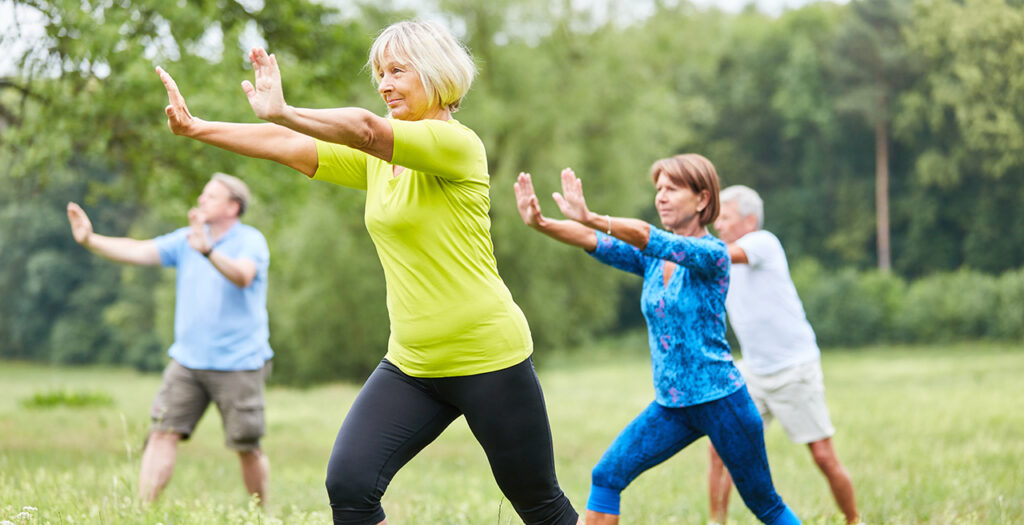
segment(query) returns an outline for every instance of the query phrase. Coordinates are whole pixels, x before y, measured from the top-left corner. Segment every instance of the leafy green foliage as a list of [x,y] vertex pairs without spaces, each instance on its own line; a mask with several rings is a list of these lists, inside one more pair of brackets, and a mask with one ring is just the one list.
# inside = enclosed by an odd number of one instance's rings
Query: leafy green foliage
[[[1010,313],[1022,308],[1012,272],[1024,258],[1024,120],[1021,85],[1021,3],[996,0],[854,0],[847,4],[815,3],[773,18],[751,9],[735,14],[697,8],[686,2],[656,2],[649,17],[630,2],[573,3],[532,0],[442,0],[421,11],[453,28],[473,53],[481,73],[456,118],[475,130],[486,145],[491,176],[492,236],[501,274],[528,318],[541,362],[551,351],[644,325],[637,309],[638,279],[593,262],[584,252],[553,243],[520,224],[510,186],[519,171],[532,172],[546,214],[559,215],[548,195],[557,190],[559,169],[571,165],[585,181],[589,206],[599,212],[657,221],[648,171],[653,160],[682,152],[701,152],[714,162],[724,185],[743,183],[758,189],[766,202],[766,227],[779,235],[792,259],[818,263],[797,268],[809,313],[822,341],[846,344],[939,337],[926,331],[943,290],[915,282],[966,267],[1000,277],[998,323],[957,325],[977,336],[1004,338],[1020,332]],[[251,76],[245,48],[265,44],[278,58],[289,103],[305,107],[359,106],[384,112],[364,67],[368,47],[382,26],[417,14],[388,2],[333,5],[322,2],[17,0],[15,6],[41,14],[43,35],[18,58],[18,69],[0,84],[0,356],[68,363],[107,362],[158,370],[173,335],[173,272],[122,267],[97,258],[72,243],[63,215],[67,200],[81,202],[100,233],[149,238],[185,224],[185,213],[212,171],[241,175],[253,191],[254,203],[245,220],[266,234],[272,253],[270,284],[271,343],[277,352],[275,380],[298,384],[365,375],[387,349],[388,326],[382,273],[362,221],[362,193],[306,181],[278,164],[244,158],[169,134],[162,109],[167,100],[152,67],[160,65],[174,75],[194,114],[212,120],[255,121],[237,83]],[[890,124],[892,278],[864,272],[876,261],[875,122],[880,118]],[[920,294],[929,301],[908,314],[905,294]]]
[[1019,302],[1024,293],[1021,270],[1008,271],[998,277],[966,269],[955,272],[934,274],[908,283],[898,276],[874,271],[856,271],[849,269],[833,272],[827,271],[811,259],[793,266],[793,275],[808,317],[822,346],[858,346],[891,342],[938,342],[987,339],[1018,342],[1023,334],[1019,320],[1023,308]]
[[810,259],[794,267],[793,276],[809,320],[816,334],[819,345],[826,347],[833,346],[858,346],[896,340],[902,328],[894,321],[905,306],[904,299],[906,285],[900,278],[874,270],[860,273],[849,268],[832,274]]

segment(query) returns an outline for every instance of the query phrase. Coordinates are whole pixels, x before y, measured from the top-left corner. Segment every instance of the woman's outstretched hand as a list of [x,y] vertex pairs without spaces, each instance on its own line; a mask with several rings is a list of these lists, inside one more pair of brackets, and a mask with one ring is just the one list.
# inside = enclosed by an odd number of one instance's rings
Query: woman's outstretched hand
[[281,75],[275,56],[266,52],[262,47],[252,48],[249,54],[249,58],[253,66],[255,76],[253,84],[248,81],[242,81],[242,87],[256,116],[263,120],[274,122],[284,114],[286,108],[281,81]]
[[156,67],[156,70],[167,91],[169,103],[165,109],[168,119],[168,125],[170,129],[174,134],[179,135],[190,136],[199,121],[190,114],[184,99],[172,77],[160,67]]
[[537,196],[533,187],[530,174],[521,171],[517,180],[514,184],[514,188],[517,202],[517,206],[522,219],[526,225],[535,228],[540,227],[543,219]]
[[553,193],[553,197],[562,213],[568,218],[577,222],[584,223],[589,219],[590,212],[587,208],[583,194],[582,187],[582,181],[577,177],[571,168],[567,168],[561,171],[562,193]]

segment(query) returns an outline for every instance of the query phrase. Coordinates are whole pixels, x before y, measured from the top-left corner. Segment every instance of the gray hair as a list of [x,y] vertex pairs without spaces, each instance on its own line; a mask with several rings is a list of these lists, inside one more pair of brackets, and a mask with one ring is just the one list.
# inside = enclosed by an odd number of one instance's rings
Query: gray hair
[[217,172],[211,177],[211,181],[217,181],[224,185],[229,191],[231,199],[239,204],[238,216],[242,216],[247,209],[250,198],[250,193],[246,184],[240,179],[234,176],[225,173]]
[[428,97],[441,107],[456,112],[463,98],[468,91],[476,74],[476,67],[467,49],[445,28],[435,23],[426,21],[405,21],[393,24],[383,30],[372,45],[368,62],[375,85],[379,82],[384,61],[389,56],[412,67],[418,74]]
[[757,217],[757,228],[762,229],[764,220],[763,201],[757,192],[748,186],[740,185],[734,185],[721,190],[720,199],[723,204],[727,202],[732,202],[736,203],[736,208],[741,218],[753,215]]

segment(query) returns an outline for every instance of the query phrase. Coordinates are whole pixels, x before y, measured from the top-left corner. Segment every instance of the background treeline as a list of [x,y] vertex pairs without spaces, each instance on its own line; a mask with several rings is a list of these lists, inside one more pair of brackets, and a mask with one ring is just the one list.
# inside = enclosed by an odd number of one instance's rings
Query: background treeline
[[[737,14],[670,1],[437,0],[418,13],[445,22],[469,45],[481,74],[456,118],[475,129],[486,145],[492,180],[492,233],[501,273],[530,320],[540,359],[553,350],[640,326],[638,281],[529,231],[517,217],[511,186],[518,171],[531,171],[542,196],[556,190],[558,170],[570,165],[585,179],[592,209],[655,221],[648,170],[652,160],[681,152],[701,152],[714,162],[725,185],[743,183],[758,189],[766,200],[766,224],[786,245],[809,315],[825,345],[977,338],[1021,339],[1024,311],[1024,90],[1024,2],[1017,0],[854,0],[847,4],[818,3],[774,17],[750,9]],[[18,61],[0,87],[0,357],[74,363],[128,363],[148,370],[160,366],[172,335],[173,271],[123,267],[93,256],[73,243],[63,213],[67,200],[82,202],[99,233],[148,238],[185,224],[185,213],[213,171],[240,174],[250,185],[256,199],[245,220],[264,231],[271,246],[270,307],[276,379],[297,383],[361,376],[382,356],[388,332],[382,272],[362,223],[362,193],[312,181],[270,162],[245,159],[169,134],[162,109],[167,99],[152,67],[159,64],[174,75],[195,115],[212,120],[254,121],[238,83],[252,75],[243,51],[262,44],[279,57],[289,103],[307,107],[361,106],[384,111],[363,65],[371,39],[388,23],[417,15],[387,2],[82,0],[18,0],[14,28],[0,36],[0,49]]]

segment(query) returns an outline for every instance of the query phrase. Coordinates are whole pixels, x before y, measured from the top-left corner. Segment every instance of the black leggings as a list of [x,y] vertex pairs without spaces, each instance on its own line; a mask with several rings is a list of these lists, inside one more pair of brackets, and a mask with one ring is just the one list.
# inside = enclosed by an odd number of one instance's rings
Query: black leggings
[[485,452],[497,483],[520,517],[528,525],[576,525],[577,514],[558,485],[555,473],[551,435],[542,391],[531,358],[519,364],[499,371],[468,376],[437,378],[416,378],[407,375],[385,359],[370,376],[357,396],[339,431],[328,466],[326,483],[335,525],[373,525],[386,518],[379,501],[396,472],[433,440],[460,415],[465,415],[468,425]]

